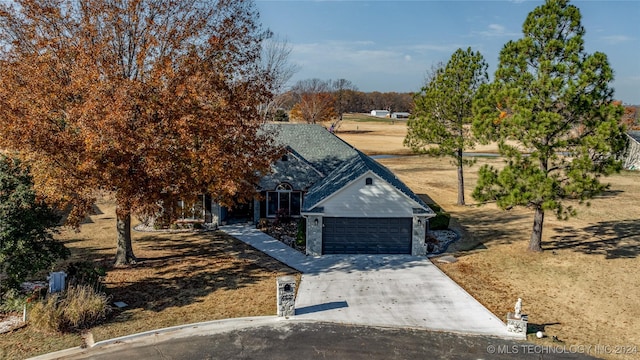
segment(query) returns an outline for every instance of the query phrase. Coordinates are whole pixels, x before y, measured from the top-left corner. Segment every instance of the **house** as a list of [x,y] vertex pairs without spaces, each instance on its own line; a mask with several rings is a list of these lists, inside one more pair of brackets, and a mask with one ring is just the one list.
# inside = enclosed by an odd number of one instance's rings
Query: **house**
[[[428,206],[388,169],[334,135],[320,125],[306,124],[265,124],[265,131],[274,131],[276,141],[286,149],[285,154],[272,165],[272,172],[261,178],[258,188],[262,196],[260,200],[255,200],[244,214],[256,224],[261,218],[275,219],[280,211],[294,217],[306,217],[306,252],[311,255],[332,254],[405,254],[426,255],[425,235],[429,218],[436,215]],[[220,221],[224,216],[222,207],[214,205],[212,210],[214,221]]]
[[370,114],[372,115],[370,116],[383,117],[389,117],[390,113],[388,110],[372,110]]
[[626,153],[624,159],[624,168],[628,170],[640,170],[640,131],[629,131],[627,134],[629,138],[629,145]]

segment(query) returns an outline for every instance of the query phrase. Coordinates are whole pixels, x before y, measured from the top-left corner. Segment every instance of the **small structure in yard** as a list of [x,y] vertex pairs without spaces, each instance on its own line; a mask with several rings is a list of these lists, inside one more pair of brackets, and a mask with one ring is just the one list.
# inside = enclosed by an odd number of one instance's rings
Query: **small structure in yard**
[[516,302],[514,310],[514,316],[517,318],[521,318],[522,303],[522,299],[520,298],[518,298],[517,302]]
[[522,309],[522,299],[519,297],[515,305],[513,313],[509,312],[507,315],[507,331],[515,334],[519,336],[524,339],[526,339],[527,330],[528,322],[528,316],[521,313]]

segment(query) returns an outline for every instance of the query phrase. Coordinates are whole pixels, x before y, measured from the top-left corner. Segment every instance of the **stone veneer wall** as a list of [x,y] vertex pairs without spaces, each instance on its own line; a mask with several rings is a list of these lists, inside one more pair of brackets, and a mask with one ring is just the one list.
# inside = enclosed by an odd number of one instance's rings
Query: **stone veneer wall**
[[427,251],[425,241],[426,230],[427,220],[426,216],[415,215],[413,216],[412,247],[412,256],[425,256]]
[[[308,215],[306,221],[306,251],[307,255],[318,256],[322,254],[322,238],[323,220],[321,215]],[[318,220],[318,225],[315,224],[315,220]]]

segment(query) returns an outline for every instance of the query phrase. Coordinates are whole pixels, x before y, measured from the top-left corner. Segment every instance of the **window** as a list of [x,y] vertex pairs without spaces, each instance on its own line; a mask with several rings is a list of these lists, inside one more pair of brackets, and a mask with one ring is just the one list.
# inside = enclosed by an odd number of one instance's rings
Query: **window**
[[365,184],[368,185],[372,185],[373,183],[373,179],[369,177],[365,179]]
[[267,191],[266,202],[267,217],[275,217],[279,210],[291,216],[300,216],[302,201],[302,193],[298,191],[293,191],[291,185],[283,183],[276,187],[275,191]]
[[204,195],[200,195],[189,201],[182,199],[177,201],[176,205],[180,219],[185,220],[204,220],[206,213],[206,198]]

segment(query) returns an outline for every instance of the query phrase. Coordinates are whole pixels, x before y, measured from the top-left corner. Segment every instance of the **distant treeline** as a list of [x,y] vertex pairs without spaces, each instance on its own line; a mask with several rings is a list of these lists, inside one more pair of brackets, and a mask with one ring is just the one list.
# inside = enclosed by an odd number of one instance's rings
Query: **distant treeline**
[[[342,95],[342,107],[343,112],[361,113],[368,113],[372,110],[389,110],[393,112],[410,112],[413,108],[413,93],[381,92],[365,92],[354,90],[343,90]],[[296,104],[297,99],[293,92],[288,92],[282,95],[284,98],[282,104],[283,109],[290,110]]]

